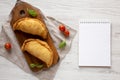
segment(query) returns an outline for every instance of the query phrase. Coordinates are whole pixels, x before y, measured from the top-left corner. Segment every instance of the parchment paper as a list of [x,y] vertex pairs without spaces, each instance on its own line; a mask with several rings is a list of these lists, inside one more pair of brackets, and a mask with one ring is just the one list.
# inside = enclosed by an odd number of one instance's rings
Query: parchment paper
[[[52,17],[47,16],[47,17],[43,15],[43,19],[44,19],[48,29],[50,33],[52,38],[53,38],[54,44],[55,45],[60,57],[60,61],[57,64],[46,70],[44,70],[37,72],[32,72],[28,66],[28,65],[25,59],[23,54],[20,49],[20,46],[19,46],[16,38],[12,29],[10,25],[10,20],[11,16],[8,16],[8,20],[6,20],[2,26],[2,29],[0,33],[0,56],[2,56],[12,62],[18,66],[23,70],[28,73],[32,74],[39,78],[41,80],[53,80],[54,76],[55,76],[56,72],[57,71],[60,64],[60,63],[68,53],[71,47],[72,41],[76,33],[76,31],[65,24],[57,20]],[[70,36],[69,38],[65,38],[63,34],[60,33],[62,32],[60,32],[58,27],[59,27],[60,24],[64,24],[69,30],[70,32]],[[12,44],[12,48],[11,51],[7,51],[4,47],[4,45],[6,42],[10,42]],[[59,49],[59,43],[63,40],[65,40],[67,44],[65,48],[63,49]]]

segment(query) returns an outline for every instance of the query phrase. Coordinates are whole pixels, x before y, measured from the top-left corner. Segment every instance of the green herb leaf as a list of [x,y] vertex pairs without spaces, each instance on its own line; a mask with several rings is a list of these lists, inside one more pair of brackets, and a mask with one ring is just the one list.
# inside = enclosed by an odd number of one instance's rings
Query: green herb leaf
[[38,16],[37,15],[36,11],[28,9],[28,12],[30,16],[34,17]]
[[36,65],[32,63],[31,65],[30,63],[30,67],[33,68],[36,66]]
[[63,41],[59,44],[59,48],[64,48],[66,46],[66,42],[64,41]]
[[31,63],[30,66],[32,68],[36,68],[34,67],[38,68],[42,68],[43,66],[43,64],[37,64]]
[[42,65],[36,65],[37,68],[42,68],[44,66]]

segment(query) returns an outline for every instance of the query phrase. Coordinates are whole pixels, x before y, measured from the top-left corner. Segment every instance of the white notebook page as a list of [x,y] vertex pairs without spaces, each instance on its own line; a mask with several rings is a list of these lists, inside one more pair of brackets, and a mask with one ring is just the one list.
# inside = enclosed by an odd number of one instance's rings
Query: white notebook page
[[111,46],[110,48],[111,44],[111,24],[108,22],[100,21],[100,22],[98,21],[94,22],[96,21],[91,22],[93,21],[89,22],[90,21],[82,21],[81,23],[80,21],[79,28],[79,66],[111,66],[111,53],[110,55],[111,48],[110,50]]

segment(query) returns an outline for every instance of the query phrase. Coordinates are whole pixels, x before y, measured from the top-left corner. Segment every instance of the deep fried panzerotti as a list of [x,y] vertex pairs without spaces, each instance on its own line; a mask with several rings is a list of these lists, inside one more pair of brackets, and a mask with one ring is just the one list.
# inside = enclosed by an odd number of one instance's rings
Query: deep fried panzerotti
[[39,59],[45,63],[47,67],[50,67],[52,65],[53,59],[53,52],[50,48],[48,44],[44,41],[42,41],[38,39],[29,39],[25,40],[22,46],[22,51],[26,51],[32,55]]
[[37,35],[43,38],[44,39],[48,38],[47,37],[47,35],[48,33],[44,23],[42,22],[38,19],[32,18],[27,18],[29,17],[25,18],[22,18],[16,21],[13,26],[13,30],[20,30],[20,31],[34,35]]

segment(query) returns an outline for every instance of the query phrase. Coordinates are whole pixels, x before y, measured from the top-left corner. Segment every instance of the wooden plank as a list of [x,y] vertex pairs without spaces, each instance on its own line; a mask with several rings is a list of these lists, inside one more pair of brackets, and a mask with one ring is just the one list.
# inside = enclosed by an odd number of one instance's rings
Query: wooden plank
[[[11,21],[11,25],[12,27],[14,23],[18,20],[22,18],[29,17],[30,17],[28,13],[27,9],[35,10],[37,13],[38,14],[36,18],[43,22],[45,25],[45,23],[39,10],[39,9],[36,8],[31,5],[27,4],[28,3],[22,2],[21,1],[17,3],[13,9],[11,13],[12,17]],[[32,34],[25,33],[21,31],[16,31],[18,30],[14,31],[17,38],[20,46],[22,46],[23,42],[27,39],[34,38],[35,39],[39,39],[44,41],[48,43],[48,44],[52,50],[54,54],[53,59],[53,64],[51,65],[54,65],[58,62],[59,58],[58,53],[53,43],[53,41],[47,28],[48,34],[47,39],[42,39],[41,37],[34,35],[30,35]],[[42,61],[31,55],[27,52],[23,52],[25,56],[26,60],[30,66],[31,63],[40,64],[38,63],[44,64]],[[38,68],[34,67],[36,68],[31,68],[31,70],[35,72],[40,70],[40,68]],[[44,68],[46,68],[46,65],[44,65]],[[22,12],[23,10],[22,14],[23,13],[21,16],[21,10]]]

